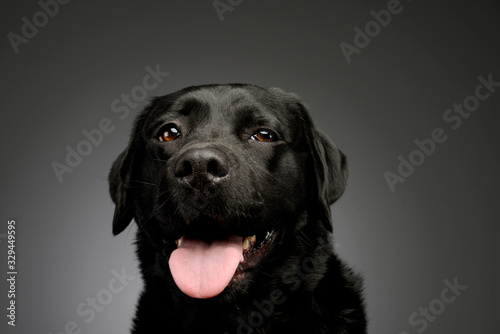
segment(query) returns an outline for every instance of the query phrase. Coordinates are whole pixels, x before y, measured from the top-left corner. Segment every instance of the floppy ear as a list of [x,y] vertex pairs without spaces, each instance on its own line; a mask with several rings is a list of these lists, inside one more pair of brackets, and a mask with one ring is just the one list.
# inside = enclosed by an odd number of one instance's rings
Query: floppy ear
[[131,222],[135,215],[133,204],[134,191],[132,185],[133,170],[135,165],[134,161],[138,161],[140,158],[138,153],[141,145],[141,133],[149,113],[153,108],[158,98],[155,98],[135,119],[128,146],[117,158],[113,164],[108,177],[110,188],[110,194],[112,199],[115,204],[115,209],[113,219],[112,231],[114,235],[121,233]]
[[116,206],[114,211],[112,231],[114,235],[121,233],[130,223],[134,216],[132,205],[132,191],[129,187],[132,169],[132,145],[129,145],[117,158],[114,162],[110,171],[108,178],[110,186],[110,194],[112,199]]
[[326,229],[332,232],[333,228],[330,212],[330,205],[334,203],[343,193],[345,189],[348,175],[348,171],[346,157],[333,143],[324,133],[316,129],[312,129],[312,138],[310,143],[312,151],[313,169],[316,179],[318,195],[318,203],[319,217],[322,221]]
[[306,142],[311,153],[312,161],[312,171],[309,172],[313,174],[312,179],[316,186],[316,193],[312,195],[318,206],[312,209],[318,213],[318,217],[323,223],[326,229],[331,232],[333,231],[333,225],[331,219],[330,205],[334,203],[344,192],[346,185],[348,176],[348,172],[346,156],[342,153],[324,133],[315,128],[305,105],[300,102],[300,98],[294,94],[284,92],[278,88],[271,88],[270,90],[285,100],[290,110],[298,110],[298,117],[305,130]]
[[135,195],[132,183],[134,172],[134,168],[140,168],[140,166],[136,163],[142,161],[142,146],[144,145],[143,130],[148,116],[158,108],[165,109],[175,100],[176,94],[179,95],[185,91],[189,91],[189,87],[184,90],[171,94],[160,97],[154,97],[151,101],[137,116],[133,125],[129,143],[127,147],[117,158],[114,162],[110,171],[108,178],[110,186],[110,194],[113,201],[116,204],[113,219],[113,225],[112,230],[114,235],[121,233],[130,223],[135,216],[134,206],[134,199]]

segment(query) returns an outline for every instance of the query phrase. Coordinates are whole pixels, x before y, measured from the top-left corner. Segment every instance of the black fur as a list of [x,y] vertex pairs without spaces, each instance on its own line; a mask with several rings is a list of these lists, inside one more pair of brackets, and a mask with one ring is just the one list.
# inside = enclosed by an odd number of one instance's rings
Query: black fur
[[[137,118],[128,146],[115,161],[109,176],[111,196],[116,206],[113,222],[113,234],[119,234],[134,219],[138,226],[136,245],[145,286],[138,304],[132,333],[366,333],[366,323],[361,291],[361,280],[333,252],[330,207],[343,193],[347,178],[346,158],[325,135],[315,128],[306,109],[296,96],[275,88],[267,89],[251,85],[233,84],[190,87],[166,96],[155,98]],[[175,241],[201,219],[203,223],[196,227],[200,233],[211,233],[211,229],[220,229],[243,237],[275,230],[274,238],[261,261],[256,267],[248,270],[241,282],[232,283],[220,294],[210,299],[194,299],[183,294],[174,283],[168,264],[169,255],[176,247]],[[180,181],[183,165],[182,157],[193,150],[213,155],[217,166],[209,179],[203,176],[189,184]],[[180,137],[170,141],[159,141],[162,125],[175,122],[181,132]],[[271,129],[279,136],[275,142],[262,142],[250,139],[260,129]]]

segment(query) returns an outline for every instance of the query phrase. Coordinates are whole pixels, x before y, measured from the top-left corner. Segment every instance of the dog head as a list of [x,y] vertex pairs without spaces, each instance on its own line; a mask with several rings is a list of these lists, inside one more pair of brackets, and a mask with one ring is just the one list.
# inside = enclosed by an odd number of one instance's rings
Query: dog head
[[233,84],[190,87],[168,95],[156,98],[137,117],[128,146],[114,162],[109,176],[111,196],[116,206],[113,221],[113,234],[119,234],[135,219],[141,239],[151,251],[146,256],[163,258],[164,264],[159,265],[165,273],[165,279],[173,279],[177,287],[188,296],[202,299],[215,297],[229,286],[233,288],[244,285],[264,267],[269,254],[286,251],[287,246],[306,225],[319,223],[323,231],[332,231],[330,207],[342,194],[346,186],[347,172],[346,158],[324,134],[315,128],[305,107],[296,96],[275,88],[267,89],[251,85]]

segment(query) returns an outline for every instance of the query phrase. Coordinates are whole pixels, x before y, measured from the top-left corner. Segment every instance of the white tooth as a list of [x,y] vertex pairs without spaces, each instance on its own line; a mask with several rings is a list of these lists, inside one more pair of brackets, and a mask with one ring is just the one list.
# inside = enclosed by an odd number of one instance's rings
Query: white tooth
[[265,239],[267,239],[271,236],[271,232],[268,231],[266,235]]
[[250,246],[250,241],[249,243],[248,237],[244,239],[242,245],[243,249],[245,250],[249,248]]
[[181,244],[184,237],[185,236],[181,236],[178,240],[176,240],[177,247],[180,247]]

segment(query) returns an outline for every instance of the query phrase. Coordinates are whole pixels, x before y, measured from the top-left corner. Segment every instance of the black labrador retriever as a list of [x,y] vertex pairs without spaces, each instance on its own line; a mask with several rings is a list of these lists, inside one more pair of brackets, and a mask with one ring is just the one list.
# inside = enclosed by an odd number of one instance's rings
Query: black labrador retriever
[[113,234],[118,235],[134,219],[138,226],[136,245],[144,286],[137,308],[132,333],[366,333],[366,321],[361,290],[361,279],[336,256],[333,249],[330,207],[344,192],[348,173],[345,155],[323,134],[315,128],[306,109],[296,96],[276,88],[268,89],[246,84],[192,86],[165,96],[155,98],[137,117],[128,146],[114,162],[109,176],[111,197],[116,205],[113,221]]

